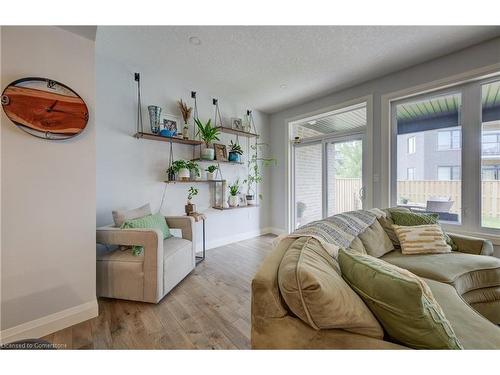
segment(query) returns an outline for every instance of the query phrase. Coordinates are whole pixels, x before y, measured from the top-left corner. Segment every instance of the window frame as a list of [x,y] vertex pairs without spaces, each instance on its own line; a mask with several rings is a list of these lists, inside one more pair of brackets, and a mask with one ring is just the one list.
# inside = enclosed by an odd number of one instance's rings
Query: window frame
[[[287,137],[283,139],[285,150],[286,148],[286,174],[287,188],[285,193],[286,199],[285,205],[287,214],[286,221],[286,231],[289,233],[294,230],[293,223],[295,212],[295,208],[291,202],[296,200],[293,193],[294,168],[293,151],[294,144],[293,133],[293,128],[294,124],[308,120],[313,120],[335,112],[343,108],[363,103],[366,105],[367,115],[367,121],[364,133],[363,144],[363,158],[362,162],[363,170],[364,197],[363,202],[363,208],[373,208],[373,192],[374,188],[373,183],[374,178],[373,169],[373,97],[372,94],[360,97],[317,109],[310,112],[297,115],[284,119],[287,129]],[[339,137],[353,135],[352,131],[338,134]],[[306,142],[313,141],[315,139],[308,138]],[[353,134],[359,134],[357,131]]]
[[[397,174],[396,165],[397,136],[396,105],[408,101],[412,101],[460,92],[462,96],[459,114],[459,123],[461,127],[461,149],[462,204],[461,221],[456,223],[441,223],[447,231],[472,235],[483,235],[500,245],[500,229],[482,227],[482,193],[481,189],[482,175],[482,90],[482,86],[489,83],[500,81],[500,63],[496,71],[485,77],[479,77],[454,84],[437,86],[425,92],[403,95],[399,97],[386,95],[382,98],[388,103],[388,114],[383,113],[382,118],[388,116],[389,131],[388,170],[388,200],[390,206],[395,206],[397,202]],[[467,149],[467,158],[463,153]],[[467,189],[462,188],[467,185]]]

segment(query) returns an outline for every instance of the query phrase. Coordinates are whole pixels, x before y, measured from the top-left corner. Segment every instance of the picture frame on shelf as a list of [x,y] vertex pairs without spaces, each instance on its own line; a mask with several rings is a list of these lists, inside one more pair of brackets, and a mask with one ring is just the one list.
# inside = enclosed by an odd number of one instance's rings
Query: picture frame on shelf
[[243,131],[244,130],[243,121],[241,118],[231,118],[231,128],[237,130]]
[[[182,129],[182,125],[178,116],[171,114],[166,113],[162,113],[160,117],[160,134],[162,135],[165,134],[165,136],[174,137],[182,133]],[[181,131],[179,134],[179,129],[181,129]],[[163,130],[163,134],[162,133]]]
[[220,161],[228,161],[228,156],[227,149],[226,145],[222,144],[213,144],[215,152],[215,160]]

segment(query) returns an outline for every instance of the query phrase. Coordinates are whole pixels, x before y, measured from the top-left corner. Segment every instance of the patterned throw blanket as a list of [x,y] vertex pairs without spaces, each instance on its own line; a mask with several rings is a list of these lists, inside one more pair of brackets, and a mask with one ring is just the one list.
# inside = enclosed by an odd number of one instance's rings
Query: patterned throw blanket
[[362,233],[380,217],[385,216],[384,212],[378,209],[372,209],[370,210],[358,210],[335,215],[322,220],[314,221],[303,226],[290,234],[278,237],[275,242],[276,246],[283,238],[290,238],[311,237],[317,239],[326,251],[336,259],[340,248],[348,248],[352,242],[358,235]]

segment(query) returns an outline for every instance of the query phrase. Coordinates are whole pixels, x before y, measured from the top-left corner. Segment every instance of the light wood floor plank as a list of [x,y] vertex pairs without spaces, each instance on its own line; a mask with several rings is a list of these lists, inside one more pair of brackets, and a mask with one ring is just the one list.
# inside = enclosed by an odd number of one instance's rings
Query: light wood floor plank
[[206,259],[162,300],[157,305],[138,302],[99,298],[99,316],[95,318],[44,337],[48,341],[69,349],[195,349],[250,349],[250,325],[251,281],[261,262],[271,249],[275,235],[267,235],[209,250]]

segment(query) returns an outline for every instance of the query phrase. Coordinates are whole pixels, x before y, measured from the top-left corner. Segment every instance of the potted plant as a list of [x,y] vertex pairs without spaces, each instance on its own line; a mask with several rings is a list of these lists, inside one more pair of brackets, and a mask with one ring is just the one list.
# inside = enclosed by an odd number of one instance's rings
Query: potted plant
[[214,174],[218,168],[218,166],[214,165],[209,165],[205,171],[207,172],[207,180],[214,180]]
[[172,163],[172,164],[167,171],[169,178],[173,175],[178,179],[183,180],[189,180],[190,176],[190,172],[188,167],[186,161],[182,160],[177,160]]
[[216,140],[219,141],[218,135],[220,134],[219,129],[211,126],[211,120],[208,120],[206,124],[204,124],[198,119],[194,119],[198,129],[197,135],[199,135],[201,139],[205,144],[206,148],[201,151],[201,159],[208,160],[214,160],[215,154],[214,150],[211,146],[211,143]]
[[188,189],[187,203],[185,206],[185,211],[187,215],[192,214],[190,213],[196,212],[196,205],[192,203],[192,200],[194,196],[198,195],[199,190],[196,188],[192,186]]
[[198,164],[196,162],[192,161],[188,161],[186,164],[186,166],[189,170],[190,172],[190,176],[191,180],[195,180],[199,179],[201,175],[200,172],[200,168]]
[[[263,158],[258,156],[258,152],[260,147],[261,147],[267,144],[263,143],[256,143],[250,146],[253,152],[251,156],[248,160],[248,169],[249,173],[247,177],[244,182],[247,186],[246,200],[248,205],[254,205],[257,203],[255,193],[255,189],[258,183],[262,182],[263,178],[260,169],[259,162],[263,166],[270,166],[278,164],[275,158]],[[259,194],[259,198],[262,199],[262,194]]]
[[231,139],[229,149],[230,147],[229,154],[229,161],[232,162],[238,162],[238,164],[241,160],[241,156],[243,153],[243,151],[240,144],[236,143],[233,143],[233,141]]
[[238,196],[240,187],[239,185],[239,181],[238,179],[231,185],[229,185],[229,194],[230,192],[229,201],[229,206],[232,207],[237,207],[239,203],[239,198]]
[[186,103],[184,103],[181,98],[177,103],[178,106],[183,118],[184,124],[182,132],[183,139],[188,139],[188,129],[189,131],[188,122],[192,111],[192,107],[188,107]]

